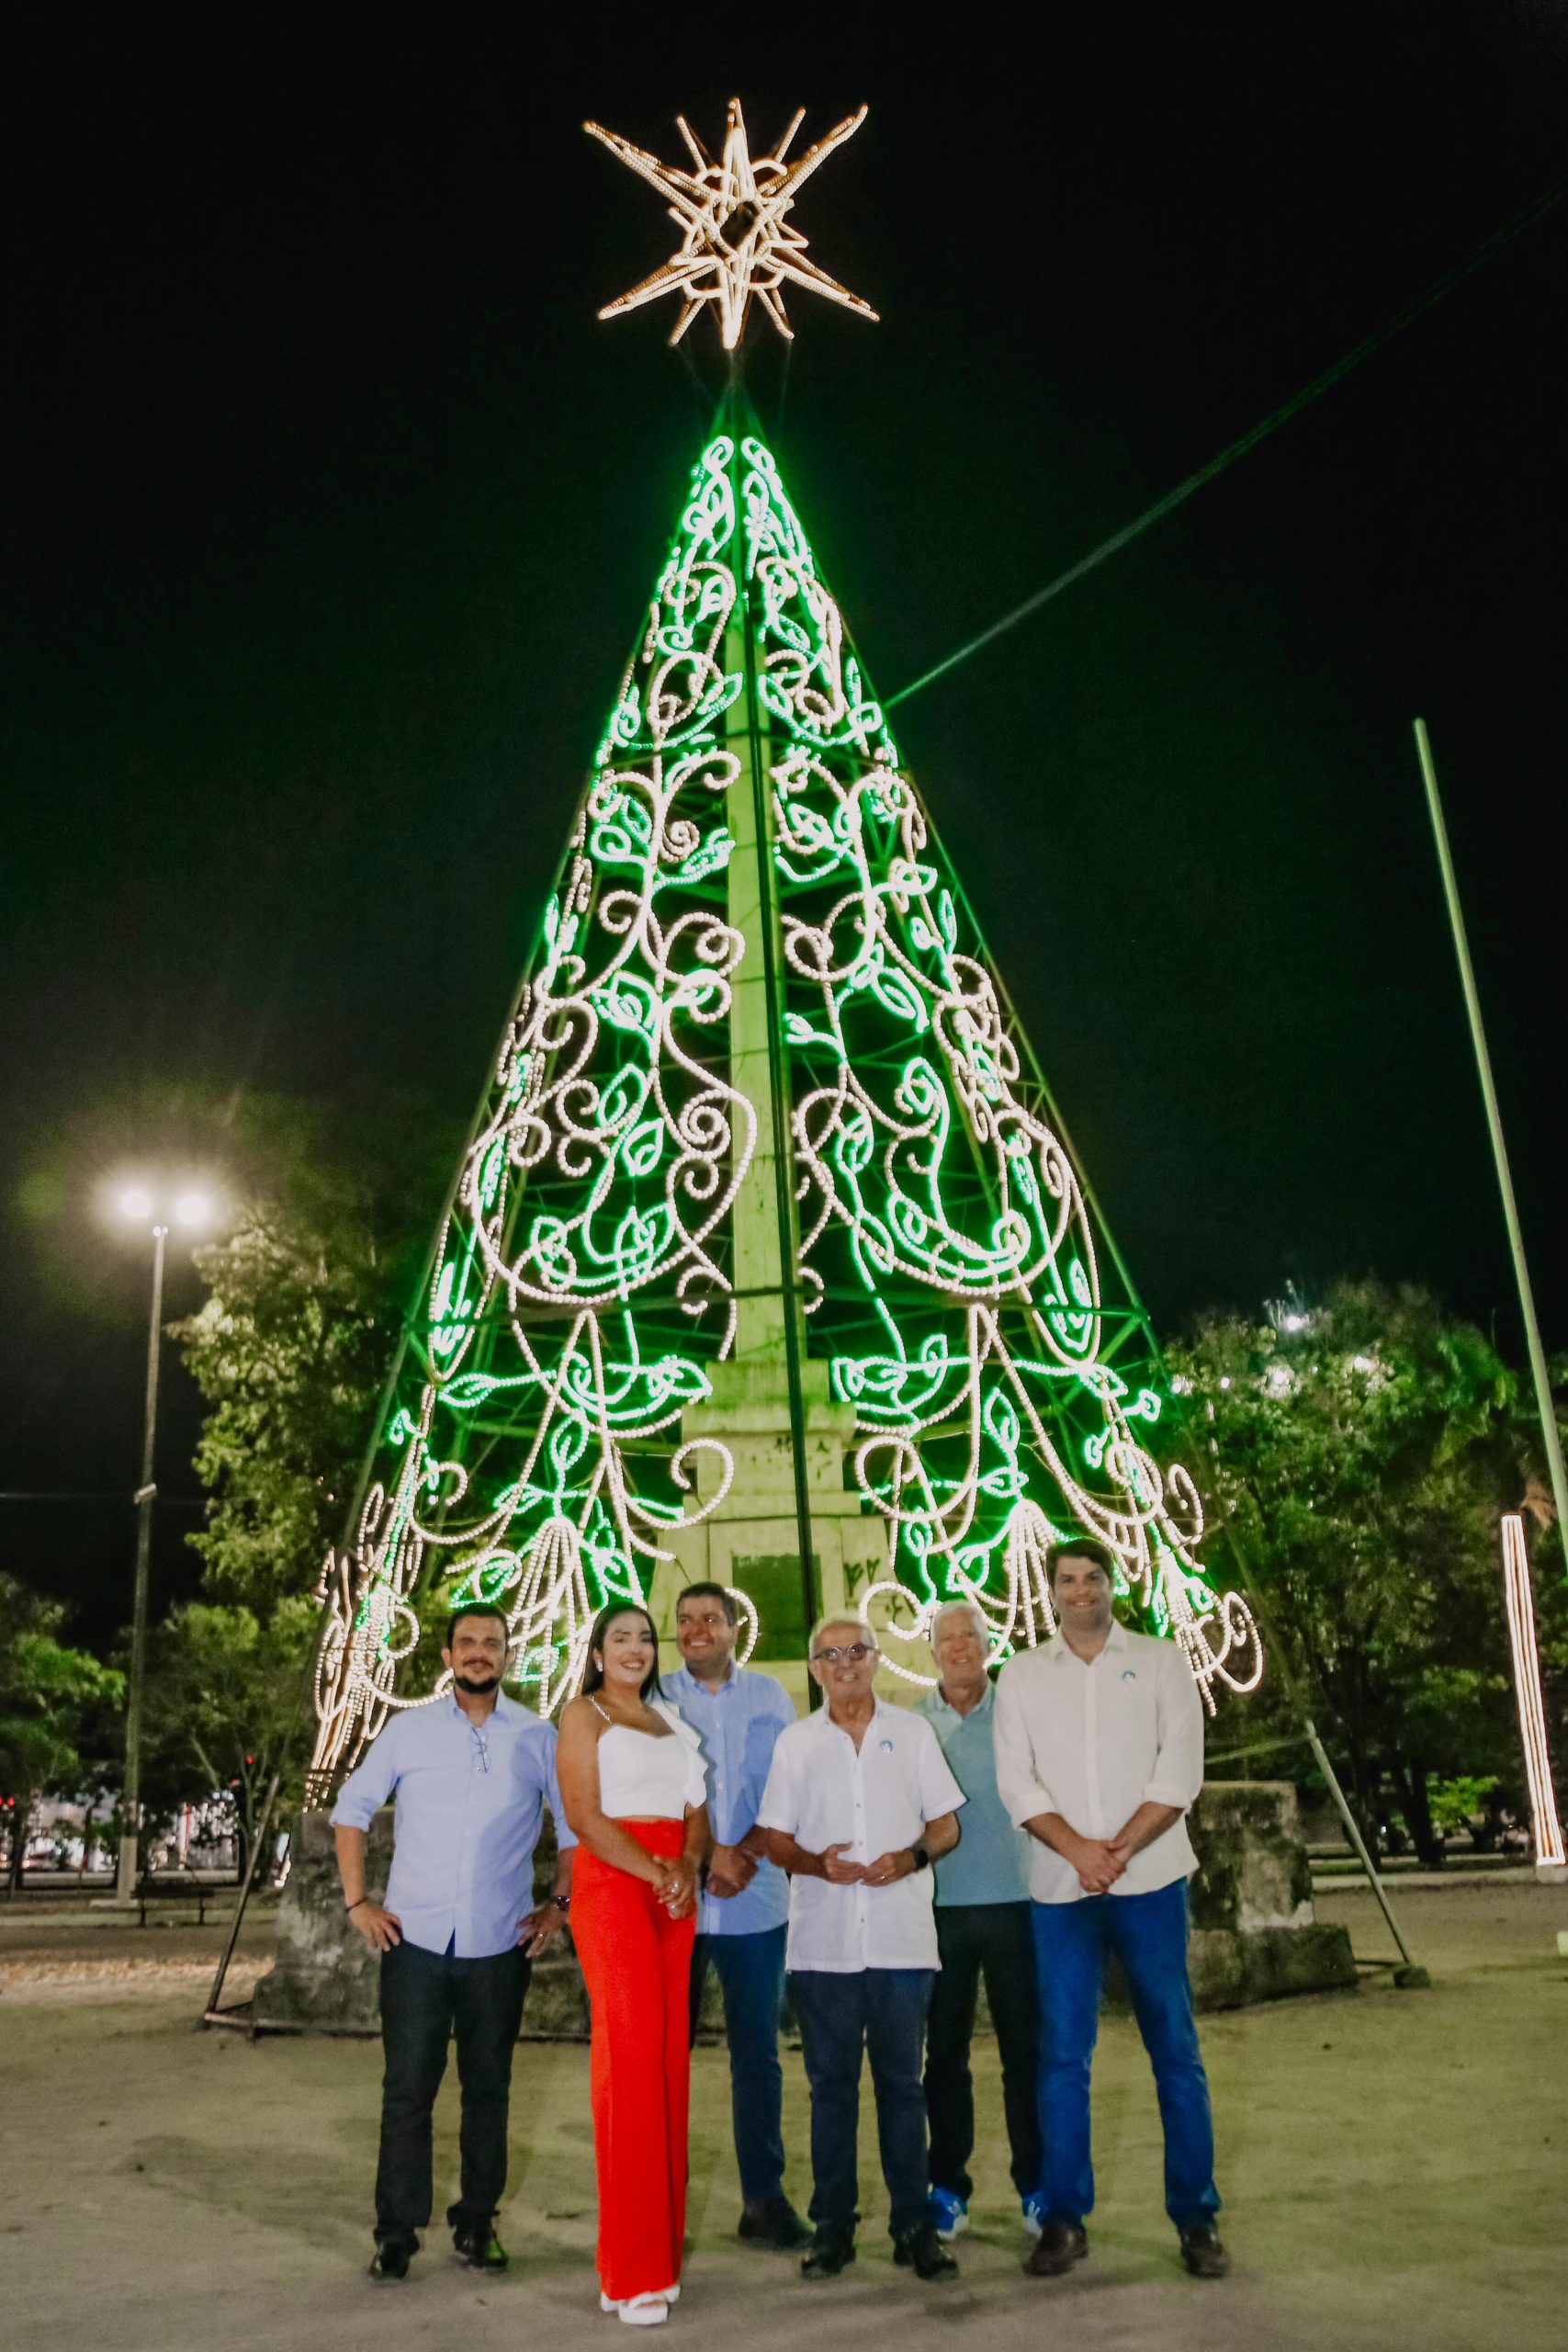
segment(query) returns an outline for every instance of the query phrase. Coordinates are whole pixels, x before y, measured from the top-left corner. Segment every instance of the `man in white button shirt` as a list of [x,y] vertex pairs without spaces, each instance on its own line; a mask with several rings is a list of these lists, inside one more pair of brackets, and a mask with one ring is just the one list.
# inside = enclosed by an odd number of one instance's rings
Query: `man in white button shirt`
[[1184,1820],[1203,1782],[1203,1717],[1198,1690],[1179,1645],[1130,1633],[1113,1618],[1111,1555],[1099,1542],[1075,1537],[1052,1547],[1047,1568],[1061,1630],[1048,1645],[1010,1661],[998,1683],[994,1726],[998,1790],[1011,1818],[1032,1837],[1030,1888],[1042,2010],[1041,2105],[1045,2154],[1042,2195],[1045,2222],[1027,2266],[1035,2276],[1061,2275],[1088,2252],[1084,2222],[1094,2202],[1089,2088],[1105,1958],[1113,1950],[1122,1962],[1155,2075],[1165,2136],[1166,2201],[1187,2268],[1197,2277],[1222,2277],[1228,2265],[1213,2223],[1218,2209],[1208,2086],[1197,2040],[1187,1966],[1187,1880],[1197,1866]]
[[869,2054],[896,2260],[926,2280],[954,2277],[958,2267],[937,2235],[928,2210],[926,2116],[921,2071],[924,2023],[939,1961],[929,1864],[958,1842],[957,1811],[964,1800],[929,1724],[911,1712],[885,1707],[873,1690],[879,1656],[869,1626],[854,1615],[826,1618],[812,1630],[808,1667],[828,1704],[779,1736],[759,1815],[770,1858],[791,1875],[786,1966],[811,2094],[814,2239],[801,2267],[807,2278],[835,2277],[855,2257],[859,2087],[863,2051]]

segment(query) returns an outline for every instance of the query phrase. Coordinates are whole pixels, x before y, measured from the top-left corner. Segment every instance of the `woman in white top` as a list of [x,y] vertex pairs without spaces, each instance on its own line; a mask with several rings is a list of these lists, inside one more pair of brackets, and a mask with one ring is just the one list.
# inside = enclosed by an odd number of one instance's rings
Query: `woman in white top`
[[704,1766],[696,1736],[660,1693],[657,1634],[642,1608],[620,1603],[601,1612],[591,1632],[581,1692],[562,1713],[557,1758],[564,1813],[579,1841],[572,1890],[571,1928],[592,2003],[592,2094],[599,2201],[598,2264],[602,2306],[633,2325],[662,2323],[679,2292],[684,2237],[689,2092],[689,1983],[698,1877],[710,1848]]

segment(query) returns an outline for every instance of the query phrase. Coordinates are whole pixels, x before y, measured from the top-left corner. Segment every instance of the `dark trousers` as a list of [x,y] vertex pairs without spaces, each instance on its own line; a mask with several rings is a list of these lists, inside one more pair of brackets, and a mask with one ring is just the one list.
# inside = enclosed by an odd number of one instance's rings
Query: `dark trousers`
[[1041,2118],[1045,2153],[1043,2186],[1047,2218],[1080,2222],[1093,2206],[1094,2188],[1090,2149],[1090,2071],[1106,1955],[1114,1950],[1125,1973],[1138,2025],[1154,2073],[1164,2132],[1166,2205],[1179,2231],[1205,2226],[1219,2209],[1209,2094],[1195,2027],[1187,1965],[1188,1906],[1186,1883],[1179,1881],[1143,1895],[1102,1895],[1060,1905],[1032,1905],[1042,2007]]
[[932,2185],[968,2199],[974,2188],[967,2166],[975,2145],[975,2109],[970,2058],[979,1983],[983,1977],[1001,2060],[1004,2110],[1010,2149],[1012,2181],[1021,2199],[1033,2196],[1040,2188],[1042,2163],[1038,2075],[1038,2007],[1029,1901],[988,1905],[938,1905],[934,1913],[942,1966],[932,1993],[928,2027],[924,2084],[930,2127],[930,2177]]
[[789,1983],[811,2096],[812,2222],[818,2226],[853,2228],[858,2220],[858,2122],[862,2052],[869,2055],[875,2102],[881,2162],[891,2201],[890,2228],[895,2235],[924,2222],[928,2208],[926,2115],[921,2076],[922,2041],[934,1971],[868,1969],[853,1973],[790,1972]]
[[518,1949],[475,1960],[434,1953],[404,1941],[382,1955],[379,1995],[385,2064],[379,2157],[376,2191],[378,2236],[408,2238],[430,2223],[433,2201],[432,2125],[434,2104],[446,2070],[449,2042],[455,2032],[461,2094],[461,2195],[446,2216],[452,2224],[489,2222],[499,2207],[505,2186],[510,2076],[531,1966]]
[[720,1981],[730,2065],[733,2128],[743,2202],[750,2207],[782,2198],[784,2155],[782,2135],[782,2072],[778,2056],[778,2030],[784,1986],[786,1928],[782,1924],[775,1928],[729,1936],[698,1936],[694,1941],[691,1973],[691,2027],[694,2040],[706,1971],[711,1964]]

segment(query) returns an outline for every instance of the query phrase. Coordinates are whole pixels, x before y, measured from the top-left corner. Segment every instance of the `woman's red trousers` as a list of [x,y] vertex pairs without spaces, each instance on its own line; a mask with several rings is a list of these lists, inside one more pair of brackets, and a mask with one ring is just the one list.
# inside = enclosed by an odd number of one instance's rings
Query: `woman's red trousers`
[[[603,1861],[580,1846],[573,1864],[571,1928],[592,2004],[591,2083],[599,2205],[598,2270],[604,2293],[619,2302],[679,2284],[682,2265],[687,2181],[690,2061],[689,1981],[695,1917],[674,1923],[650,1884]],[[674,1860],[683,1849],[683,1823],[663,1820],[619,1824],[649,1853]]]

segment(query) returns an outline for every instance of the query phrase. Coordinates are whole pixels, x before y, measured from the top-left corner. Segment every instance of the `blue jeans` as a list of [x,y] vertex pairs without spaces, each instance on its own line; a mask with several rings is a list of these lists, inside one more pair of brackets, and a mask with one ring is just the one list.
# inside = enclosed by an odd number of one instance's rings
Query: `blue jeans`
[[862,2050],[870,2056],[883,2172],[891,2200],[890,2231],[896,2236],[926,2222],[928,2211],[926,2111],[921,2073],[924,2030],[935,1971],[867,1969],[849,1973],[792,1970],[789,1983],[810,2091],[813,2195],[809,2211],[814,2225],[853,2229],[858,2220],[858,2130]]
[[1045,2154],[1042,2188],[1047,2218],[1079,2223],[1093,2207],[1094,2187],[1090,2148],[1090,2068],[1106,1956],[1114,1950],[1125,1971],[1138,2026],[1153,2068],[1164,2131],[1166,2210],[1179,2231],[1208,2225],[1221,2205],[1213,2177],[1213,2144],[1209,2094],[1195,2028],[1187,1968],[1188,1905],[1185,1881],[1143,1895],[1100,1895],[1056,1905],[1032,1904],[1042,2024],[1041,2117]]
[[707,1967],[714,1967],[721,1986],[731,2075],[733,2130],[744,2205],[760,2205],[783,2197],[784,2156],[782,2136],[782,2073],[776,2046],[784,1985],[786,1927],[782,1924],[775,1928],[727,1936],[699,1935],[694,1941],[691,1973],[691,2018],[694,2037]]

